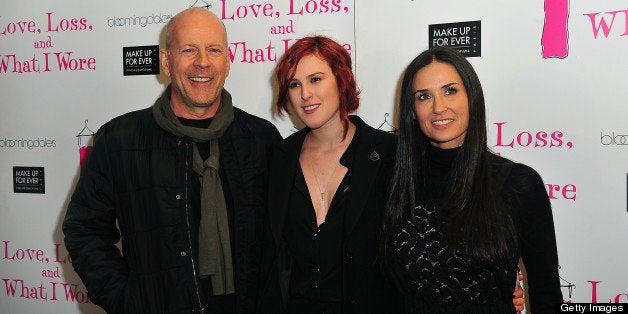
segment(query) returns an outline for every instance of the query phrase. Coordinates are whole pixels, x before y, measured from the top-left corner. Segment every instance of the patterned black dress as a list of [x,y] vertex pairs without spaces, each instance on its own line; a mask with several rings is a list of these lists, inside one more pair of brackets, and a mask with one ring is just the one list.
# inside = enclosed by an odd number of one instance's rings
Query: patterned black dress
[[390,246],[388,271],[404,297],[406,313],[515,313],[512,296],[515,287],[519,257],[523,258],[526,267],[530,301],[532,313],[554,313],[554,304],[563,301],[559,283],[556,246],[551,207],[540,176],[531,168],[497,156],[492,156],[492,162],[507,168],[501,172],[505,177],[500,180],[504,192],[509,192],[518,239],[517,249],[512,252],[508,258],[500,262],[486,263],[477,262],[453,250],[448,244],[447,238],[438,228],[437,205],[442,199],[448,183],[446,179],[452,162],[459,149],[444,150],[433,147],[429,150],[430,170],[430,186],[422,198],[422,203],[406,216]]

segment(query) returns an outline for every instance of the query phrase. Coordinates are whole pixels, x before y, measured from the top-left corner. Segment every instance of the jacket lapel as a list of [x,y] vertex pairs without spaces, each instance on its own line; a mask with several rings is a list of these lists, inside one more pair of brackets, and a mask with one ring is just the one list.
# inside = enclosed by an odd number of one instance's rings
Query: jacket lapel
[[354,162],[352,166],[354,170],[351,175],[351,193],[349,206],[345,214],[345,224],[344,237],[348,238],[356,225],[365,208],[369,205],[366,203],[373,200],[368,196],[370,196],[372,186],[377,183],[375,181],[383,157],[382,152],[379,151],[381,139],[371,128],[361,121],[357,122],[352,120],[355,124],[360,124],[362,134],[360,135],[358,145]]

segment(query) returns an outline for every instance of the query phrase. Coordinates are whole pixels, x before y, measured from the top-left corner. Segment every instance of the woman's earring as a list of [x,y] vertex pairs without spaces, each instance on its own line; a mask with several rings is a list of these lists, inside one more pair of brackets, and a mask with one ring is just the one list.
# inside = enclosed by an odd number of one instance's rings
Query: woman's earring
[[412,119],[415,120],[417,119],[416,116],[415,112],[413,111],[411,112],[412,116]]

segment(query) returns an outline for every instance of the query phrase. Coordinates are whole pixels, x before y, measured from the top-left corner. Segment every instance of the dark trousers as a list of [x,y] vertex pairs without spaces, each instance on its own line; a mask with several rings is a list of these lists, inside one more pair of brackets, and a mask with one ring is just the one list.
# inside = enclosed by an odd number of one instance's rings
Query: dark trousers
[[203,291],[205,299],[207,300],[207,309],[204,313],[219,314],[236,314],[236,299],[235,294],[219,295],[213,295],[211,280],[209,277],[200,279],[201,289]]
[[304,298],[295,298],[291,297],[288,302],[287,307],[287,312],[290,314],[342,314],[342,304],[339,302],[322,302],[318,301],[308,300]]

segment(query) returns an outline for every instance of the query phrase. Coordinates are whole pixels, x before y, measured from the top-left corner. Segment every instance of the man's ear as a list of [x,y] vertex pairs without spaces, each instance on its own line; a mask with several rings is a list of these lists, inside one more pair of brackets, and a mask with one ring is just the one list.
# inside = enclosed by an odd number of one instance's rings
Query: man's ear
[[169,55],[167,50],[165,49],[160,49],[160,61],[163,72],[166,76],[170,77],[169,62],[169,58],[168,60]]

